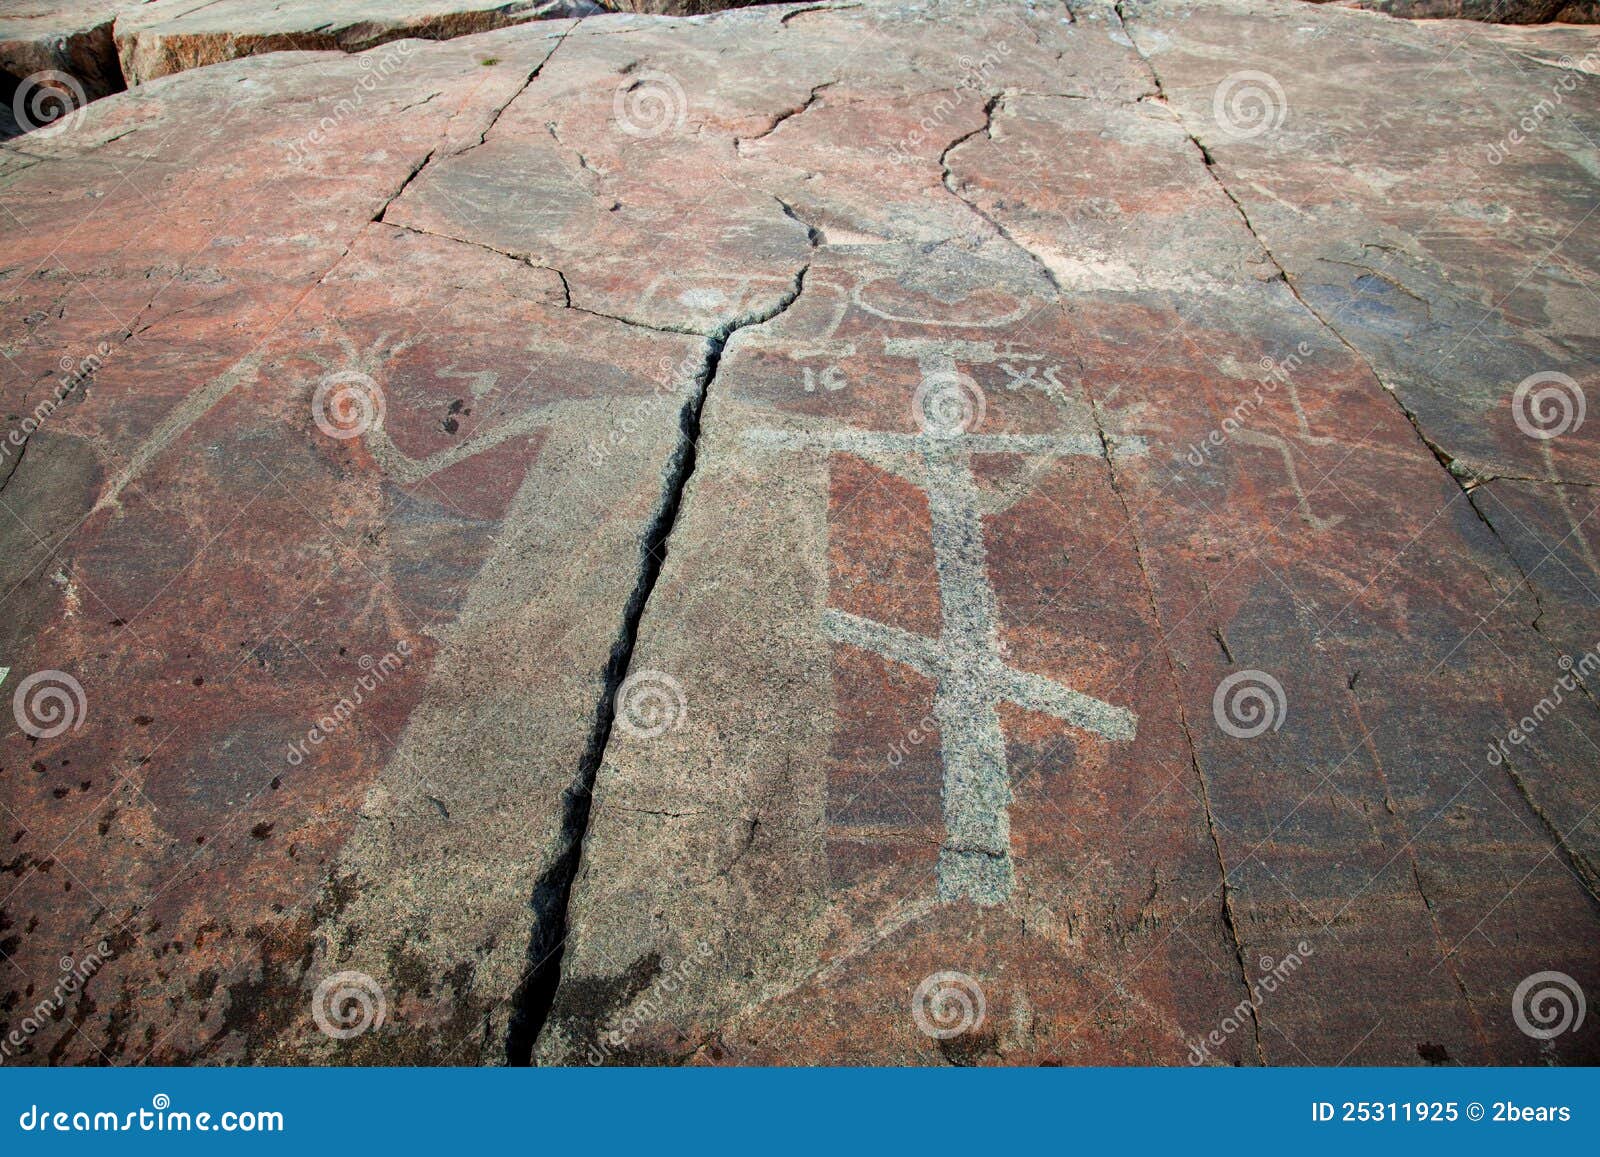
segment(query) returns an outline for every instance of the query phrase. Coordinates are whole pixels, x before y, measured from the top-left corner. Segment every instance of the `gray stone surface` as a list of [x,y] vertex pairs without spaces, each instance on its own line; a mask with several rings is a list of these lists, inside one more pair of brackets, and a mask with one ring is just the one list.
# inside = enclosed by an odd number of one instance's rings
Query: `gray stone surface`
[[24,1063],[1562,1063],[1595,1061],[1600,1022],[1540,1042],[1521,1028],[1518,987],[1545,972],[1598,992],[1600,570],[1592,543],[1600,469],[1595,368],[1600,41],[1593,29],[1423,22],[1300,3],[859,3],[749,8],[688,21],[621,13],[347,51],[277,51],[154,79],[0,148],[0,350],[4,350],[0,648],[7,696],[55,677],[80,726],[3,735],[5,1030],[66,956],[105,958],[62,1016],[29,1033]]
[[[116,64],[112,27],[117,13],[130,7],[137,0],[15,0],[0,7],[0,69],[18,80],[42,72],[61,72],[73,78],[81,86],[84,99],[95,100],[125,87]],[[11,103],[11,93],[6,93],[6,105]]]
[[324,0],[154,0],[122,10],[116,22],[116,38],[122,73],[131,85],[178,71],[269,51],[335,49],[358,52],[400,38],[445,39],[538,19],[583,15],[599,9],[585,0],[363,0],[330,8]]

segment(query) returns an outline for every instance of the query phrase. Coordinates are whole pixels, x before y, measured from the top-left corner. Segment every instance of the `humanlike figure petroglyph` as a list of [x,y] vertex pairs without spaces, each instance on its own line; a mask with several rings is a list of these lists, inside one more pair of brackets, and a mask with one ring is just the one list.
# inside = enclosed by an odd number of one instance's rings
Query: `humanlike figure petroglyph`
[[[996,595],[988,574],[983,519],[1020,501],[1027,489],[1015,486],[985,495],[971,469],[974,454],[1019,454],[1054,460],[1066,455],[1101,456],[1108,448],[1094,429],[1046,434],[985,434],[976,432],[974,385],[956,366],[1021,359],[988,343],[892,338],[883,342],[886,354],[917,359],[922,381],[915,398],[919,432],[749,430],[745,442],[754,447],[851,453],[924,489],[928,499],[942,615],[941,634],[935,639],[831,608],[823,611],[822,628],[831,640],[871,650],[936,682],[934,714],[940,729],[944,772],[942,803],[946,832],[938,862],[938,897],[947,903],[964,897],[985,906],[1004,903],[1014,886],[1009,813],[1012,795],[998,704],[1008,702],[1050,715],[1112,741],[1129,741],[1136,735],[1135,713],[1009,665],[1003,655]],[[1044,390],[1066,419],[1072,405],[1053,373],[1019,376],[1026,385]],[[1142,454],[1143,442],[1128,438],[1110,448],[1116,454]]]

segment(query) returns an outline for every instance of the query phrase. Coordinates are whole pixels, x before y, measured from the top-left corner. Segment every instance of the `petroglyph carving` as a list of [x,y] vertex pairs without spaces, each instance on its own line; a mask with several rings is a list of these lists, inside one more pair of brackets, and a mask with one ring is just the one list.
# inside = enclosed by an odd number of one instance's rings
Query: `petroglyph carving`
[[[943,621],[939,638],[930,638],[830,608],[823,613],[822,628],[831,640],[876,652],[937,682],[934,715],[940,726],[944,770],[942,801],[946,830],[938,865],[939,898],[947,902],[965,898],[986,906],[1003,903],[1014,885],[1009,816],[1011,784],[997,706],[1006,701],[1053,716],[1109,740],[1132,740],[1138,723],[1134,713],[1007,664],[1001,646],[997,600],[987,569],[983,520],[995,504],[982,493],[971,466],[974,454],[1025,454],[1053,461],[1064,455],[1100,456],[1107,448],[1096,432],[1048,434],[985,434],[923,428],[916,434],[851,430],[816,432],[758,429],[745,432],[746,444],[781,449],[850,453],[908,479],[925,491],[928,499]],[[955,374],[957,359],[983,363],[1004,356],[987,343],[891,338],[884,343],[887,354],[917,358],[925,387]],[[1030,383],[1051,393],[1064,408],[1068,400],[1058,381],[1048,375]],[[1143,443],[1131,439],[1115,447],[1116,454],[1142,453]],[[1006,506],[1021,498],[1021,487],[1004,496]]]

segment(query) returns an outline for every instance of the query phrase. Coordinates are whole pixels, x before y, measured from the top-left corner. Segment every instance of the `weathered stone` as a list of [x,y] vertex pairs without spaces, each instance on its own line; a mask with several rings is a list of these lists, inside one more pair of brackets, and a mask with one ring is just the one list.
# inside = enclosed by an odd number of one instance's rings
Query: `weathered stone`
[[604,7],[612,11],[659,15],[680,16],[703,15],[731,9],[773,2],[773,0],[601,0]]
[[451,3],[434,0],[363,0],[359,4],[339,6],[337,19],[329,20],[327,5],[309,0],[282,0],[269,4],[208,0],[29,0],[0,14],[0,95],[6,108],[0,114],[0,139],[43,126],[87,102],[169,73],[264,52],[295,50],[338,50],[354,52],[406,37],[445,39],[533,20],[589,14],[603,9],[588,0],[509,0]]
[[[385,1056],[477,1061],[503,1055],[503,1030],[486,1043],[482,1018],[505,1007],[526,949],[535,861],[561,840],[562,794],[574,777],[668,473],[681,450],[676,415],[699,364],[698,341],[568,311],[560,275],[484,250],[374,222],[422,164],[472,148],[572,25],[419,48],[391,73],[346,56],[279,54],[186,75],[177,100],[152,89],[90,106],[74,131],[37,142],[51,158],[10,174],[7,316],[28,324],[10,333],[7,412],[21,416],[50,395],[63,366],[100,348],[92,374],[43,420],[7,483],[8,655],[18,672],[64,668],[82,683],[90,709],[84,730],[36,742],[13,731],[4,759],[15,887],[5,907],[29,914],[29,933],[7,953],[35,987],[102,937],[112,955],[65,1019],[32,1037],[32,1056],[66,1061],[270,1058],[317,1029],[308,1015],[316,982],[353,962],[379,977],[398,1036],[367,1038]],[[384,417],[359,437],[338,437],[339,393],[354,404],[376,386]],[[268,176],[217,144],[249,139]],[[316,121],[317,111],[359,96],[359,115]],[[626,438],[607,437],[637,407],[645,414]],[[491,886],[470,867],[493,859]]]
[[82,685],[81,727],[0,739],[10,891],[1,905],[8,1033],[72,955],[98,970],[17,1058],[31,1062],[1508,1063],[1597,1060],[1600,1026],[1537,1041],[1520,1029],[1512,998],[1526,977],[1553,971],[1598,992],[1600,570],[1592,549],[1600,444],[1575,409],[1596,381],[1593,137],[1600,131],[1594,30],[1410,23],[1335,7],[1236,2],[1056,5],[855,2],[746,9],[687,22],[618,14],[344,52],[273,52],[139,85],[0,151],[5,451],[0,467],[3,689],[54,671]]
[[115,28],[122,73],[130,84],[139,84],[170,73],[259,53],[288,50],[325,50],[360,51],[409,36],[440,40],[539,19],[588,14],[599,8],[585,0],[362,0],[358,3],[338,6],[333,19],[324,0],[154,0],[121,12]]
[[[340,6],[332,21],[323,0],[275,0],[267,5],[251,0],[31,0],[0,15],[0,99],[0,139],[41,126],[77,105],[171,73],[265,52],[301,50],[359,51],[407,37],[441,40],[535,20],[591,15],[608,10],[669,15],[699,15],[772,0],[368,0]],[[40,77],[23,92],[25,110],[20,120],[14,113],[16,83]]]
[[[1221,77],[1166,79],[1176,48],[1143,75],[1156,99],[1062,99],[1069,86],[1023,82],[1006,66],[983,86],[990,119],[954,118],[936,134],[952,208],[979,210],[943,252],[897,254],[892,229],[853,227],[876,247],[833,246],[833,226],[876,181],[829,154],[828,108],[885,102],[840,84],[766,138],[762,155],[808,173],[803,218],[821,230],[802,296],[779,320],[735,336],[711,392],[685,516],[641,627],[633,668],[670,674],[685,689],[686,727],[656,738],[615,733],[598,780],[561,987],[539,1055],[549,1061],[1060,1061],[1533,1059],[1541,1053],[1508,1014],[1521,979],[1552,967],[1595,983],[1586,948],[1595,923],[1595,707],[1580,693],[1508,773],[1483,758],[1510,702],[1535,703],[1560,672],[1506,555],[1347,338],[1292,292],[1186,121]],[[1129,32],[1110,10],[1089,11],[1045,40],[1068,76],[1134,45],[1213,37],[1192,59],[1219,73],[1246,66],[1243,43],[1304,84],[1346,84],[1356,54],[1395,53],[1387,72],[1460,46],[1339,13],[1196,7],[1180,22],[1154,7]],[[1131,740],[1099,709],[1072,722],[1014,710],[973,653],[942,672],[926,639],[956,645],[976,625],[1014,666],[1138,715]],[[988,399],[982,431],[969,436],[974,484],[917,457],[909,394],[956,370]],[[947,996],[982,987],[991,1019],[973,1034],[934,1040],[907,1014],[922,981],[947,973]],[[1216,692],[1266,671],[1286,692],[1253,742],[1221,729]],[[1351,147],[1332,123],[1277,147],[1278,204],[1308,213],[1317,145]],[[1103,433],[1104,457],[1004,454],[1006,435],[1032,435],[1049,398],[1064,409],[1043,429]],[[1439,392],[1438,424],[1479,430],[1472,391],[1510,390],[1479,352],[1476,371]],[[1428,99],[1461,103],[1434,83],[1407,121],[1389,91],[1380,154],[1416,140],[1441,149]],[[1255,421],[1212,448],[1207,436],[1264,381],[1272,387]],[[1011,277],[958,256],[956,241],[1014,243]],[[1256,1010],[1233,1005],[1291,959],[1295,977]],[[1574,171],[1528,191],[1548,203],[1593,187]],[[1576,294],[1534,323],[1543,337],[1579,319]],[[1330,120],[1346,110],[1309,96],[1291,106]],[[1392,199],[1352,205],[1350,219],[1382,220]],[[868,35],[885,13],[830,14]],[[940,548],[962,500],[978,519]],[[874,299],[875,287],[938,306],[898,307]],[[1233,19],[1267,22],[1268,32],[1211,29]],[[1302,234],[1323,244],[1342,235],[1325,220]],[[1565,1057],[1593,1056],[1593,1040],[1562,1043]],[[880,55],[873,82],[904,84]],[[960,561],[980,538],[987,567]],[[1204,887],[1208,854],[1226,869]],[[1243,188],[1272,188],[1252,169]]]
[[[7,5],[0,17],[0,71],[10,74],[13,84],[38,74],[55,72],[71,78],[82,90],[71,95],[79,102],[96,99],[126,88],[117,65],[112,25],[119,10],[127,7],[130,0],[29,0]],[[8,114],[16,93],[10,86],[2,93]]]
[[1592,0],[1339,0],[1353,7],[1383,12],[1392,16],[1414,19],[1466,19],[1506,24],[1577,23],[1600,23],[1600,4]]
[[[1172,34],[1157,24],[1150,59],[1188,130],[1205,146],[1218,176],[1307,309],[1332,329],[1396,397],[1426,444],[1468,486],[1448,492],[1435,517],[1487,519],[1491,545],[1504,520],[1469,488],[1481,479],[1505,476],[1569,482],[1600,481],[1600,428],[1581,419],[1585,396],[1593,392],[1600,348],[1590,271],[1600,267],[1600,250],[1581,224],[1596,205],[1592,145],[1600,84],[1584,70],[1600,64],[1600,43],[1591,34],[1578,57],[1485,76],[1473,102],[1432,90],[1403,115],[1375,93],[1339,111],[1340,123],[1395,125],[1398,141],[1350,138],[1297,119],[1335,79],[1334,62],[1351,63],[1366,45],[1353,29],[1328,28],[1317,67],[1284,76],[1281,128],[1248,136],[1220,125],[1212,92],[1228,82],[1211,53],[1248,21],[1260,69],[1302,37],[1291,19],[1260,20],[1250,9],[1217,6]],[[1574,606],[1547,625],[1537,611],[1545,581],[1535,561],[1522,559],[1521,569],[1498,567],[1505,600],[1477,613],[1533,625],[1513,647],[1485,624],[1449,653],[1449,665],[1470,672],[1463,656],[1490,639],[1484,662],[1524,664],[1529,710],[1563,674],[1552,666],[1567,645],[1586,652],[1600,642],[1599,606]],[[1550,727],[1514,758],[1517,789],[1532,788],[1535,810],[1561,834],[1560,852],[1592,891],[1600,880],[1600,829],[1592,825],[1594,804],[1587,737]],[[1567,521],[1581,554],[1592,501],[1571,512],[1574,487],[1546,486],[1539,501],[1548,522]],[[1452,32],[1419,26],[1400,35],[1395,51],[1411,55],[1454,40]],[[1458,46],[1476,77],[1480,60],[1504,60],[1505,49],[1493,42]],[[1463,716],[1476,697],[1464,690],[1450,701]],[[1467,540],[1484,553],[1476,521]],[[1139,9],[1130,5],[1135,39],[1140,37]]]

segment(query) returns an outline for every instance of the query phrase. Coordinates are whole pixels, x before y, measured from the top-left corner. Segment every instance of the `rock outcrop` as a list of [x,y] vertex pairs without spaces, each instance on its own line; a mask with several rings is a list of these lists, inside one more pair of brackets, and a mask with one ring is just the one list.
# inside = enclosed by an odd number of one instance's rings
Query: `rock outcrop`
[[672,15],[698,15],[770,0],[360,0],[331,7],[323,0],[23,0],[0,15],[0,140],[33,129],[93,100],[164,75],[247,56],[277,51],[318,50],[361,51],[403,38],[441,40],[536,20],[585,16],[609,10]]
[[1600,23],[1600,4],[1593,0],[1339,0],[1353,7],[1362,8],[1408,19],[1463,19],[1505,24],[1579,23],[1587,24]]
[[612,11],[674,16],[695,16],[771,2],[774,0],[602,0],[603,6]]
[[[10,1063],[1544,1063],[1600,1060],[1600,1022],[1541,1041],[1512,1003],[1538,973],[1600,992],[1600,712],[1598,235],[1599,35],[1593,28],[1414,23],[1339,7],[1237,0],[1051,3],[851,0],[743,9],[693,21],[612,13],[364,51],[279,51],[158,78],[0,147],[0,598],[0,661],[16,726],[0,736],[4,866],[0,1032]],[[90,976],[36,1017],[67,965]]]
[[[11,75],[14,83],[39,73],[59,73],[78,84],[77,101],[98,99],[126,87],[116,63],[113,27],[117,13],[130,7],[130,0],[28,0],[7,5],[0,15],[0,71]],[[12,103],[13,93],[3,93],[7,106]]]
[[142,83],[175,72],[269,51],[333,49],[358,52],[394,40],[410,37],[441,40],[534,20],[590,14],[601,9],[587,0],[366,0],[332,7],[324,0],[155,0],[123,10],[116,23],[116,42],[122,73],[129,84]]

